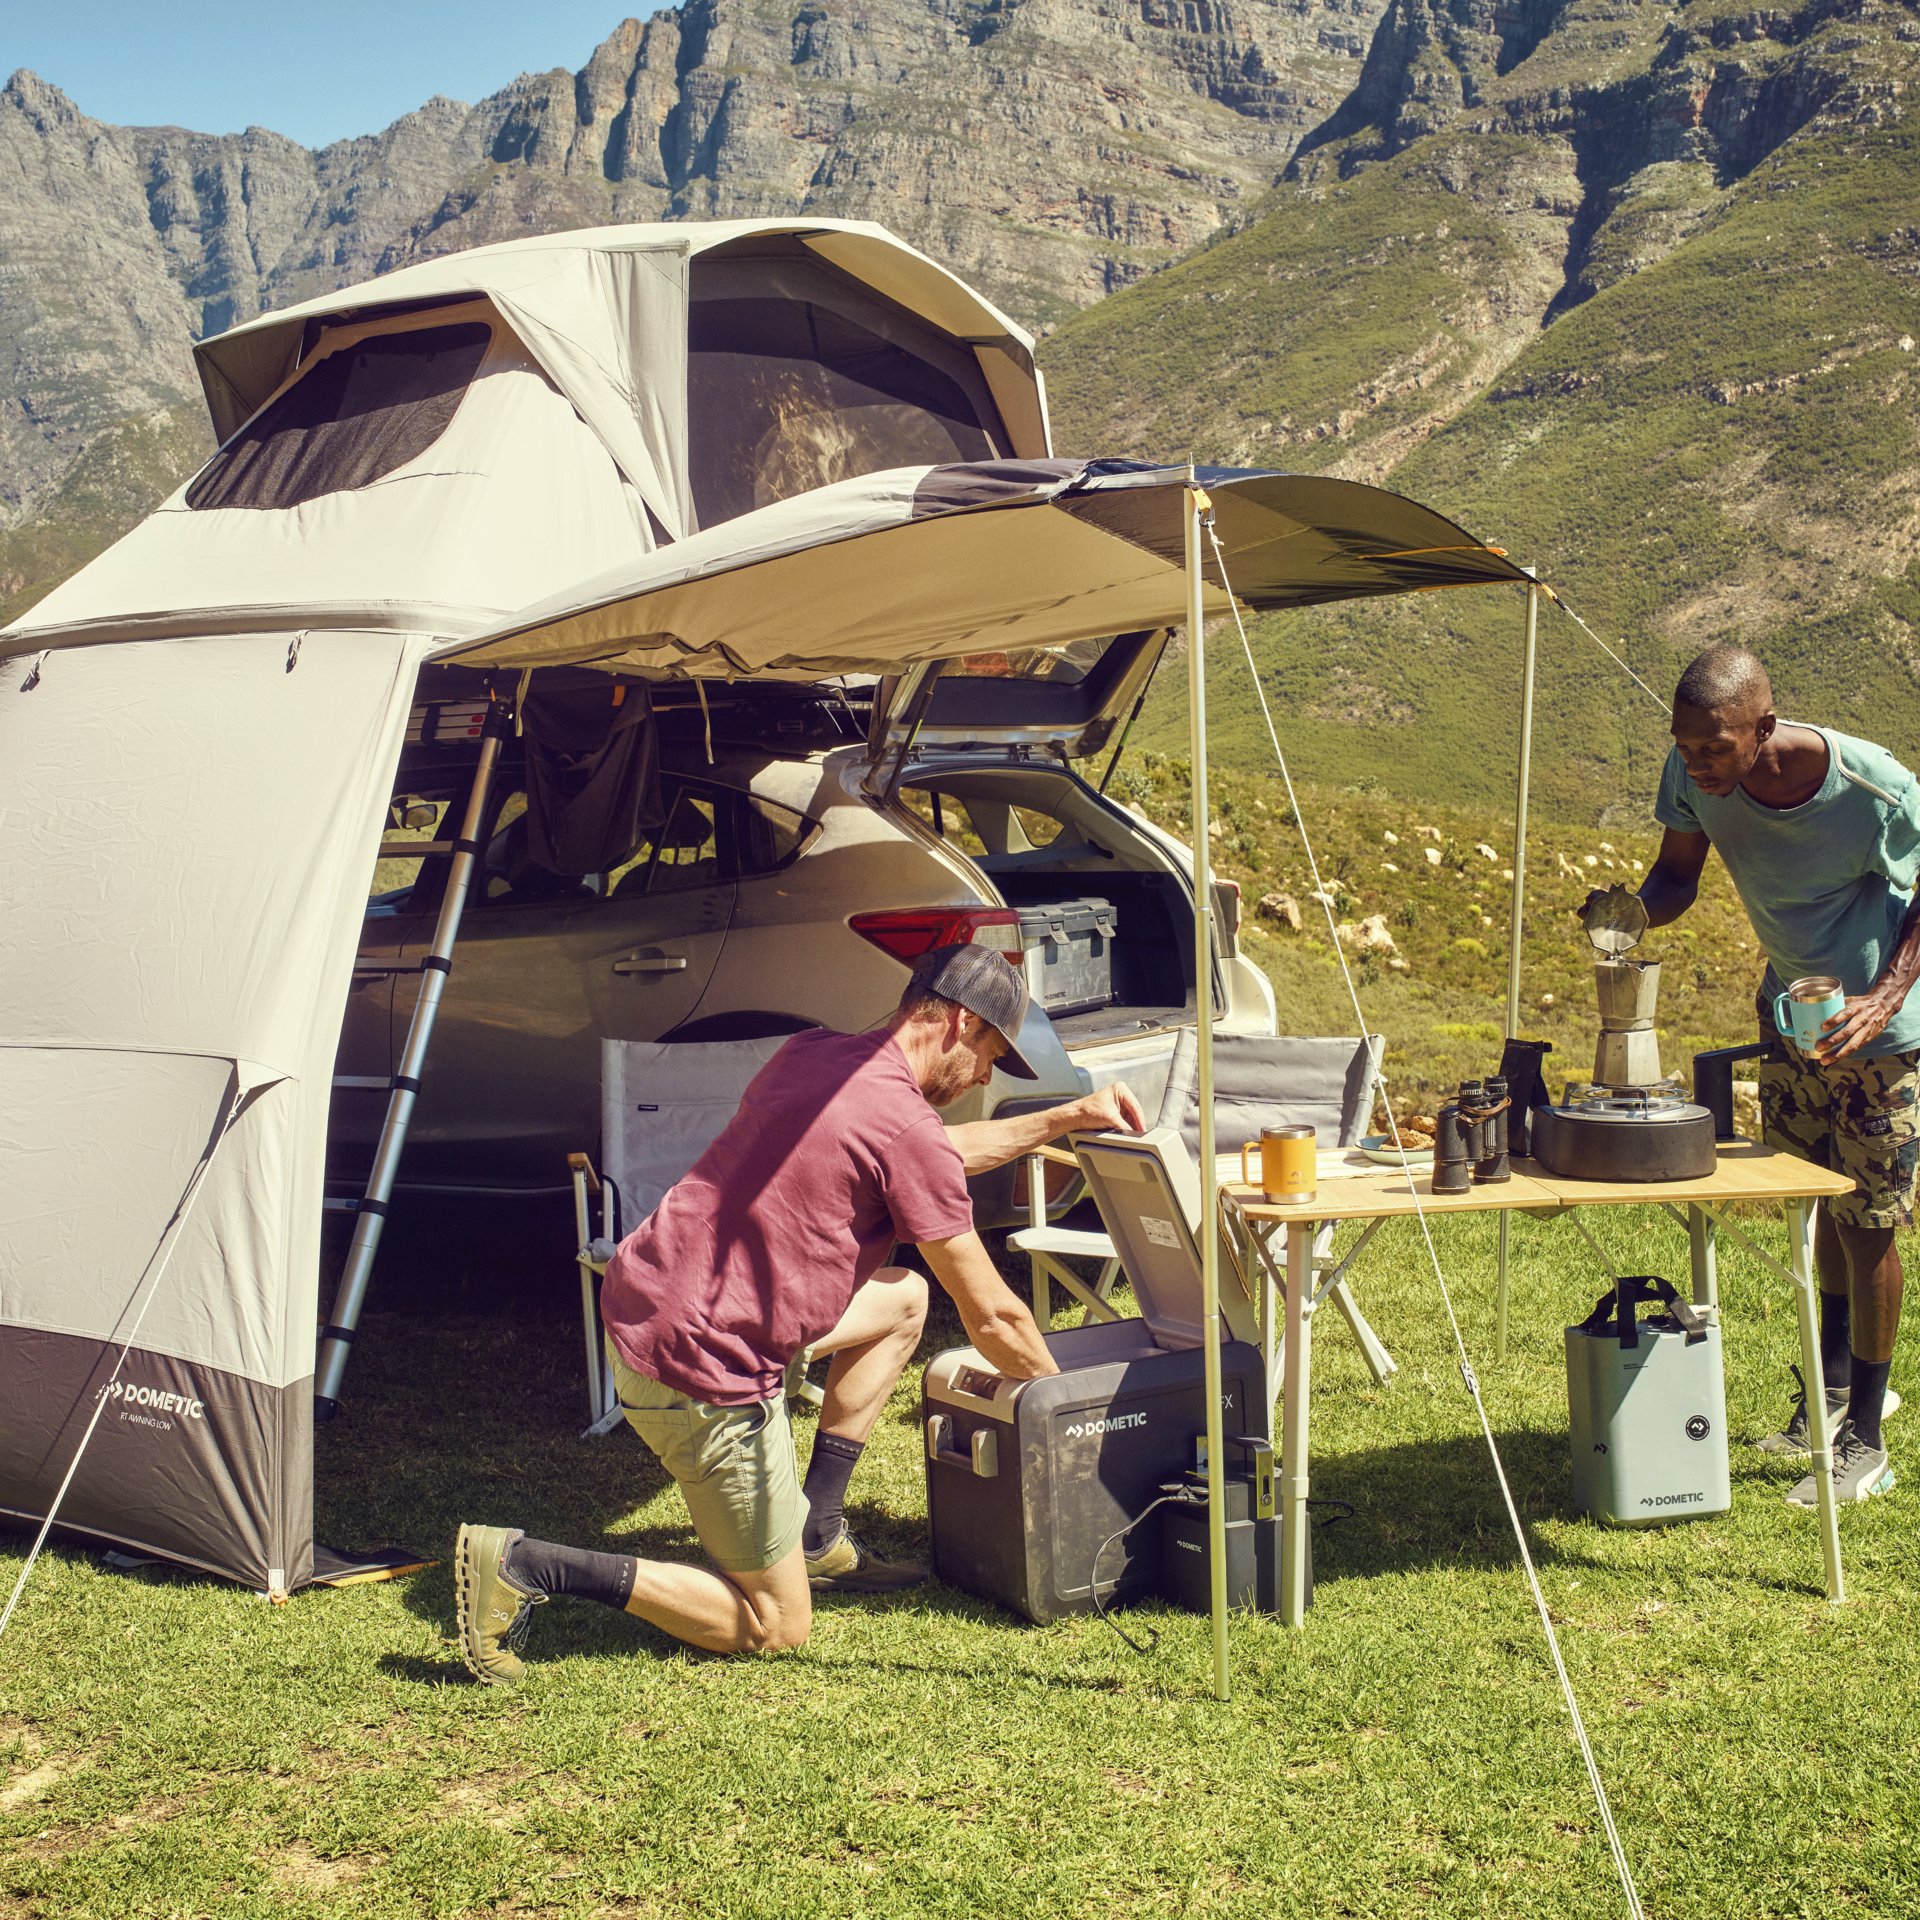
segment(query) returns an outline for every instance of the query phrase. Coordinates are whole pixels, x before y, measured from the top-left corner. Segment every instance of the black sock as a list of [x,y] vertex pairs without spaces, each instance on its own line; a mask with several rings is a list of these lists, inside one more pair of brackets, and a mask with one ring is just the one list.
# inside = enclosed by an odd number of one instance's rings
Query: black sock
[[865,1444],[826,1432],[817,1432],[802,1489],[810,1510],[803,1534],[803,1551],[814,1555],[837,1539],[844,1525],[842,1507],[852,1474],[863,1453]]
[[1853,1356],[1849,1410],[1849,1416],[1859,1439],[1875,1450],[1883,1449],[1881,1421],[1891,1362],[1875,1363]]
[[1846,1293],[1821,1293],[1820,1337],[1821,1362],[1827,1394],[1835,1397],[1848,1391],[1853,1378],[1850,1342],[1850,1296]]
[[623,1611],[633,1588],[638,1567],[636,1558],[578,1549],[525,1537],[513,1544],[505,1560],[505,1572],[519,1584],[550,1596],[564,1594],[587,1598]]

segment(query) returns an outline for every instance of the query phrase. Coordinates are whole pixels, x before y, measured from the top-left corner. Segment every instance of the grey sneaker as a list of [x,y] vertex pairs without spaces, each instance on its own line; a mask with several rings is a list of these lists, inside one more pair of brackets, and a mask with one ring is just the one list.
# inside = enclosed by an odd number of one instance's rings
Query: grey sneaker
[[818,1554],[803,1556],[810,1587],[816,1592],[875,1594],[901,1590],[924,1584],[931,1576],[927,1564],[917,1561],[897,1562],[887,1561],[862,1544],[850,1530],[844,1528],[836,1540]]
[[524,1537],[522,1530],[461,1524],[454,1551],[457,1622],[463,1660],[470,1673],[484,1684],[515,1684],[524,1677],[525,1667],[517,1656],[524,1645],[533,1607],[546,1601],[546,1595],[521,1587],[504,1568],[511,1545]]
[[[1756,1450],[1777,1455],[1804,1456],[1810,1452],[1804,1380],[1799,1367],[1792,1367],[1798,1388],[1792,1403],[1792,1412],[1785,1428],[1754,1443]],[[1825,1396],[1827,1436],[1830,1446],[1847,1418],[1850,1401],[1848,1390],[1828,1390]],[[1883,1420],[1897,1410],[1902,1402],[1898,1393],[1888,1388],[1881,1413]]]
[[[1833,1494],[1836,1504],[1865,1501],[1892,1489],[1897,1481],[1886,1451],[1865,1446],[1848,1421],[1843,1427],[1834,1448],[1832,1475]],[[1808,1474],[1785,1496],[1789,1504],[1811,1509],[1817,1506],[1816,1476]]]

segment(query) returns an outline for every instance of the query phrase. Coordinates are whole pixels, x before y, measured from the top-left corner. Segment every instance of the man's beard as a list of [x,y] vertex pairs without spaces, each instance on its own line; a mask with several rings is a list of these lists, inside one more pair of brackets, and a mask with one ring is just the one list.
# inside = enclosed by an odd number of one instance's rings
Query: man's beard
[[936,1061],[933,1083],[924,1090],[924,1097],[936,1108],[944,1108],[959,1099],[977,1083],[978,1065],[968,1049],[956,1046]]

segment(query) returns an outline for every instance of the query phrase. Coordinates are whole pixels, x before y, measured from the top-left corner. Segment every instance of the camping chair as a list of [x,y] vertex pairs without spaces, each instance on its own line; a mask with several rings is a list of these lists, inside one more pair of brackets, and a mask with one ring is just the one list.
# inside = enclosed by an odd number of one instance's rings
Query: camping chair
[[[1366,1135],[1384,1039],[1222,1036],[1213,1045],[1216,1145],[1230,1152],[1268,1126],[1310,1123],[1326,1146],[1354,1147]],[[1088,1309],[1085,1318],[1119,1318],[1107,1299],[1121,1264],[1108,1234],[1062,1228],[1046,1223],[1043,1154],[1028,1156],[1030,1226],[1008,1237],[1009,1248],[1028,1254],[1032,1263],[1036,1319],[1046,1320],[1049,1280],[1057,1280]],[[1199,1149],[1198,1039],[1190,1028],[1179,1035],[1155,1127],[1177,1130],[1191,1157]],[[1343,1272],[1325,1289],[1348,1323],[1377,1382],[1384,1384],[1398,1368],[1360,1312]],[[1283,1230],[1276,1230],[1277,1246],[1265,1241],[1246,1247],[1248,1265],[1260,1258],[1284,1297]],[[1313,1248],[1313,1265],[1317,1274],[1337,1271],[1330,1252],[1337,1221],[1323,1223]],[[1099,1259],[1103,1265],[1092,1288],[1059,1263],[1061,1255]],[[1280,1344],[1270,1315],[1266,1339],[1271,1380],[1279,1381]]]
[[[618,1240],[618,1205],[633,1225],[649,1216],[671,1186],[692,1167],[735,1114],[748,1084],[790,1035],[743,1041],[677,1045],[603,1039],[601,1064],[603,1176],[596,1177],[588,1155],[569,1155],[573,1175],[590,1424],[582,1438],[609,1432],[623,1417],[606,1358],[598,1307],[598,1287]],[[802,1353],[788,1370],[788,1393],[818,1405],[822,1394],[806,1378],[807,1353]],[[602,1237],[590,1239],[588,1201],[593,1192],[602,1192]]]

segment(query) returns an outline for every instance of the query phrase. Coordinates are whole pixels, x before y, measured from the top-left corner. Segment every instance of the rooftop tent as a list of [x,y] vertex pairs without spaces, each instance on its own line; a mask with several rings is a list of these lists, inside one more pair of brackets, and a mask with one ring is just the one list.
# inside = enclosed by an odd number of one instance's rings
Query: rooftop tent
[[[0,1397],[0,1512],[43,1517],[98,1408],[98,1423],[61,1511],[65,1522],[266,1588],[295,1588],[311,1577],[311,1436],[321,1179],[332,1066],[385,805],[422,661],[580,578],[635,564],[692,526],[686,419],[690,309],[712,253],[718,298],[761,305],[816,402],[882,410],[879,426],[934,432],[884,410],[919,407],[949,435],[983,434],[990,449],[1045,453],[1045,418],[1025,336],[943,270],[875,227],[848,223],[738,223],[605,229],[522,241],[426,263],[256,321],[197,349],[221,451],[145,522],[0,635]],[[794,352],[793,307],[813,310],[804,352]],[[723,351],[751,350],[735,319]]]
[[514,242],[425,263],[254,321],[195,349],[221,452],[125,539],[36,606],[0,643],[24,646],[224,631],[351,625],[460,635],[495,625],[511,610],[737,512],[879,465],[1048,453],[1044,402],[1027,335],[934,263],[866,223],[737,222],[609,228]]

